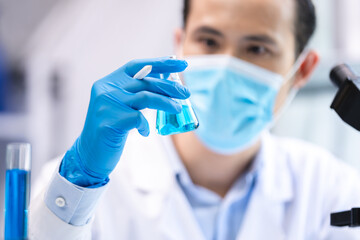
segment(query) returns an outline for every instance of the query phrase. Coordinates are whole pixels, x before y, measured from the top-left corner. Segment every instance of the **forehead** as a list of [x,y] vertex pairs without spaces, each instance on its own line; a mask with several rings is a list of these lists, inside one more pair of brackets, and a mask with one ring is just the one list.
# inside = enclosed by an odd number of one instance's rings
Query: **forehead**
[[187,21],[188,26],[196,27],[196,25],[208,25],[216,27],[223,30],[240,31],[269,31],[273,32],[292,31],[294,26],[295,12],[295,0],[190,0],[190,12]]

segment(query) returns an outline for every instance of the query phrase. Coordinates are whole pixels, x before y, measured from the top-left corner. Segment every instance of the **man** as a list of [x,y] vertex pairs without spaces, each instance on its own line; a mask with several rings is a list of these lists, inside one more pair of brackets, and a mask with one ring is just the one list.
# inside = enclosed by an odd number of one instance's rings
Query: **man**
[[[188,60],[189,68],[183,73],[187,89],[176,83],[160,79],[160,75],[183,71],[187,66],[185,61],[166,58],[132,61],[94,84],[84,129],[75,143],[61,159],[45,169],[42,183],[49,182],[40,196],[30,204],[30,236],[35,239],[318,239],[358,239],[357,229],[336,229],[329,226],[329,214],[333,211],[347,209],[360,204],[359,178],[358,173],[334,159],[331,155],[311,145],[295,140],[274,138],[267,130],[272,121],[278,115],[292,90],[300,88],[306,83],[317,64],[319,58],[315,51],[303,51],[315,28],[315,15],[312,3],[306,0],[185,0],[184,28],[176,32],[175,37],[179,56]],[[151,116],[146,118],[139,110],[146,108],[162,110],[171,113],[180,113],[181,107],[174,98],[184,99],[190,96],[201,126],[196,131],[165,137],[157,135],[149,127],[154,126]],[[146,65],[152,65],[152,74],[140,81],[132,77]],[[151,136],[144,138],[135,133],[128,136],[129,131],[135,127],[142,136]],[[51,181],[47,176],[56,169]]]

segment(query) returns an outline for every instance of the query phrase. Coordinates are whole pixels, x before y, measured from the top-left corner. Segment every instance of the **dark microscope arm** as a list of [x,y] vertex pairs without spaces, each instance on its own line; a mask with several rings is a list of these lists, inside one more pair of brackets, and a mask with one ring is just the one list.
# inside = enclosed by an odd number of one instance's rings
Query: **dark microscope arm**
[[[360,132],[360,77],[355,74],[347,64],[343,64],[337,66],[333,68],[330,74],[330,79],[339,89],[332,104],[331,103],[331,108],[335,110],[342,120]],[[349,211],[340,212],[331,214],[331,226],[336,226],[340,227],[344,226],[355,227],[360,227],[360,208],[354,208]]]

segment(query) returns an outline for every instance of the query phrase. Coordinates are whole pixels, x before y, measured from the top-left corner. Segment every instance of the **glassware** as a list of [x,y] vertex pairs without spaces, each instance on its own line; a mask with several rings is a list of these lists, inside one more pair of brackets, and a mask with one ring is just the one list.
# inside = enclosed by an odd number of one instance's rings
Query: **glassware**
[[[184,100],[176,99],[182,106],[182,111],[178,114],[173,114],[159,110],[158,109],[157,114],[156,125],[157,133],[161,135],[169,135],[182,133],[192,131],[198,128],[199,124],[198,120],[192,107],[189,99]],[[171,73],[168,80],[172,80],[182,84],[178,73]]]
[[5,194],[5,240],[12,239],[27,239],[28,237],[27,227],[28,223],[28,209],[30,194],[30,181],[31,159],[31,146],[27,143],[13,143],[7,145],[6,158],[6,171]]

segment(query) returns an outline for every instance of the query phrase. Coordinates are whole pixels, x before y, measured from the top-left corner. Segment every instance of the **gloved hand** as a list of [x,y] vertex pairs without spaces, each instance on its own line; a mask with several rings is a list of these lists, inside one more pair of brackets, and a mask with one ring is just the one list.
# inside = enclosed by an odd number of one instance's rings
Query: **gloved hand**
[[[128,134],[131,129],[136,128],[141,135],[145,136],[149,136],[149,127],[147,121],[139,110],[146,108],[161,110],[173,113],[177,113],[181,112],[181,105],[170,98],[183,99],[189,98],[190,94],[187,88],[173,81],[160,79],[159,74],[168,74],[174,72],[182,72],[187,66],[186,61],[167,58],[152,59],[136,60],[132,61],[105,77],[94,83],[92,89],[90,102],[84,127],[82,133],[71,148],[66,154],[60,167],[60,174],[74,184],[84,187],[95,187],[103,185],[108,181],[108,177],[117,164],[122,153]],[[152,71],[149,76],[141,80],[134,79],[133,76],[146,65],[152,65]]]

